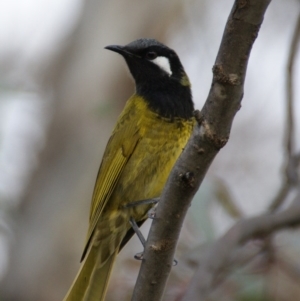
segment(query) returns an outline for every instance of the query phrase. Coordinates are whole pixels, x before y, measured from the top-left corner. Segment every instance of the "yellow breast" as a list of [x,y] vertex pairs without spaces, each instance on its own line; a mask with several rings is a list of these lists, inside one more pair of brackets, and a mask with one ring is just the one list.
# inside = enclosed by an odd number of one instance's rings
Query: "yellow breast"
[[[171,120],[161,117],[156,113],[149,109],[146,102],[140,96],[134,96],[129,108],[125,108],[124,113],[129,110],[131,111],[131,122],[136,122],[140,137],[138,144],[127,163],[117,184],[109,202],[116,208],[130,202],[157,197],[159,196],[165,184],[171,170],[186,144],[191,134],[192,129],[195,123],[194,119],[189,120],[177,119]],[[134,213],[136,220],[144,219],[147,211],[145,206],[142,206],[141,210],[137,207]]]

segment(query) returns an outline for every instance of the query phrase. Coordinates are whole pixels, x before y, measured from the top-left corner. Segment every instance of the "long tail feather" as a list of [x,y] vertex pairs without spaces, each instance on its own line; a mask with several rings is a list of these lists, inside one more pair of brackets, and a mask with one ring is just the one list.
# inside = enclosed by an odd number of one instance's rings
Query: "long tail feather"
[[68,292],[63,301],[103,301],[105,297],[108,284],[113,264],[118,253],[118,249],[109,257],[103,265],[100,265],[99,257],[101,253],[97,247],[91,247],[87,254],[75,279],[71,287]]

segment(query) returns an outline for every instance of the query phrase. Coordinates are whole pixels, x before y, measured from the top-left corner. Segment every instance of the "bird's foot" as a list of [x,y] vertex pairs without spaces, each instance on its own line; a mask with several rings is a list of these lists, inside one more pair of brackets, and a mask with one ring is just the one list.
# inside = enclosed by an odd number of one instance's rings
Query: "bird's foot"
[[144,252],[140,252],[136,254],[135,253],[134,258],[137,260],[142,260],[143,258]]
[[129,208],[141,205],[150,204],[157,204],[159,202],[159,198],[153,198],[151,199],[147,199],[131,202],[124,205],[123,208]]
[[147,215],[149,219],[155,219],[156,215],[156,206],[152,208],[148,211]]

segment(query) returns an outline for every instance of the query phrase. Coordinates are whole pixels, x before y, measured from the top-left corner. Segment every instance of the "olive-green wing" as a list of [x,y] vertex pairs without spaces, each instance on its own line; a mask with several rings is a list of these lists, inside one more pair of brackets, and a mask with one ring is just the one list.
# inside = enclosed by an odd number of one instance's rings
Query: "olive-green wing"
[[88,249],[91,238],[103,210],[108,201],[127,162],[134,150],[140,138],[139,130],[137,125],[138,123],[136,119],[139,115],[134,114],[134,110],[125,110],[118,120],[117,125],[110,138],[106,147],[97,177],[93,194],[90,212],[90,221],[86,244],[81,261],[83,259]]

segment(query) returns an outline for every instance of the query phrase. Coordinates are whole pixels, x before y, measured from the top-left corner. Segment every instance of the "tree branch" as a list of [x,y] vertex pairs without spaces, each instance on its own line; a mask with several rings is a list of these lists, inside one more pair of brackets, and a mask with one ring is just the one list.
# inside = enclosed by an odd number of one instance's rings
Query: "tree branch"
[[294,109],[293,82],[294,84],[294,68],[300,37],[300,13],[299,13],[292,39],[287,64],[286,101],[286,129],[284,137],[285,141],[284,147],[285,149],[285,178],[282,183],[280,188],[270,206],[270,210],[274,211],[278,209],[284,201],[290,192],[290,188],[296,185],[299,181],[299,177],[297,169],[299,165],[298,158],[299,155],[295,154],[295,150]]
[[246,242],[251,239],[259,238],[263,238],[276,232],[277,230],[289,227],[293,227],[300,224],[300,191],[292,205],[287,209],[285,211],[273,213],[267,213],[257,217],[245,219],[238,222],[224,235],[213,244],[209,248],[192,280],[182,301],[207,300],[210,294],[227,275],[230,270],[229,268],[233,261],[232,254],[242,246]]
[[[286,158],[285,163],[286,169],[285,174],[286,178],[270,206],[270,211],[275,212],[284,201],[293,187],[298,187],[298,195],[289,209],[279,213],[270,213],[238,222],[229,231],[213,244],[209,248],[192,280],[182,300],[206,300],[212,297],[213,293],[217,291],[220,283],[224,283],[225,278],[232,269],[232,265],[236,266],[237,262],[237,258],[236,254],[240,253],[246,260],[241,264],[244,265],[257,256],[259,252],[259,248],[248,254],[245,242],[255,238],[268,237],[264,241],[263,247],[271,247],[271,236],[278,230],[283,228],[295,226],[300,224],[300,193],[299,180],[297,172],[300,156],[295,151],[294,117],[293,114],[294,100],[293,93],[293,67],[296,58],[297,48],[300,38],[300,14],[299,14],[292,39],[287,66],[287,80],[286,135],[285,150]],[[290,276],[299,277],[299,272],[297,268],[291,268],[295,266],[279,259],[275,256],[276,261]],[[272,248],[267,252],[268,256],[272,255]]]
[[161,300],[164,288],[171,269],[176,246],[184,219],[193,197],[200,185],[211,163],[219,151],[228,141],[233,118],[240,107],[243,94],[243,88],[248,60],[252,46],[257,36],[270,0],[236,0],[227,22],[220,47],[213,70],[213,80],[209,94],[201,113],[197,112],[196,117],[199,124],[195,127],[192,136],[173,169],[161,196],[156,212],[156,217],[153,221],[145,248],[144,257],[131,301],[157,301]]

